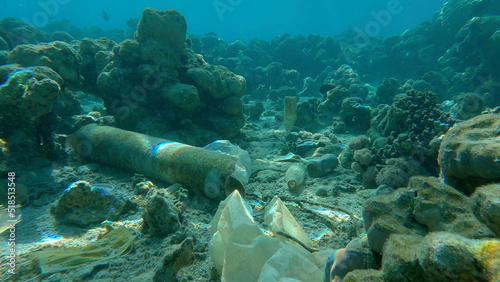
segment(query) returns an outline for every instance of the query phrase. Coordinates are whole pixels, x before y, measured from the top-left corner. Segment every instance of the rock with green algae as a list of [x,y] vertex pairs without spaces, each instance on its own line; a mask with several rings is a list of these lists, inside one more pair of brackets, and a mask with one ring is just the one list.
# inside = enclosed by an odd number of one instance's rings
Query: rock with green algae
[[403,234],[424,236],[430,232],[447,231],[469,238],[492,238],[496,236],[489,227],[475,217],[472,211],[472,203],[471,199],[447,185],[439,182],[435,177],[412,177],[409,182],[408,187],[398,189],[387,195],[379,195],[369,198],[365,204],[363,215],[370,245],[375,251],[381,251],[388,236],[392,234]]
[[484,186],[477,188],[475,192],[471,195],[471,199],[473,203],[473,207],[472,208],[475,215],[490,228],[495,232],[498,237],[500,237],[500,184],[497,183]]
[[438,160],[443,180],[448,184],[468,195],[472,194],[476,188],[483,185],[500,181],[500,114],[485,114],[473,118],[463,122],[452,128],[448,131],[443,139],[440,147]]
[[24,67],[33,66],[46,66],[57,72],[64,80],[65,84],[80,85],[82,81],[79,71],[79,65],[76,50],[69,44],[64,42],[56,41],[49,43],[42,43],[37,45],[27,44],[20,45],[15,48],[9,53],[8,60],[9,63],[16,63]]
[[470,239],[454,234],[446,232],[433,232],[424,237],[417,235],[406,235],[400,234],[392,235],[387,241],[384,247],[382,261],[382,267],[379,271],[375,269],[355,270],[349,273],[344,277],[343,281],[461,281],[498,281],[500,277],[500,239],[486,239],[478,240]]
[[138,23],[135,38],[139,44],[141,52],[142,58],[148,61],[152,61],[165,66],[173,67],[177,62],[184,48],[187,25],[184,16],[175,10],[169,9],[161,11],[151,8],[145,8]]
[[96,81],[99,74],[102,70],[109,62],[111,58],[113,48],[118,44],[107,38],[93,39],[89,38],[85,38],[80,41],[78,49],[77,55],[79,59],[79,72],[85,79],[84,83],[89,86],[95,86]]
[[474,240],[465,238],[459,235],[441,232],[438,232],[430,234],[423,239],[418,256],[419,261],[426,274],[437,281],[500,281],[500,240],[496,239]]
[[0,124],[17,124],[21,122],[29,123],[35,119],[51,112],[53,107],[53,102],[60,92],[60,87],[58,83],[52,79],[44,78],[39,80],[34,76],[34,72],[28,69],[24,69],[13,73],[7,81],[7,82],[0,86],[0,108],[2,112],[2,117],[0,117]]
[[169,9],[161,11],[151,8],[145,8],[143,11],[137,27],[136,40],[141,43],[146,41],[151,38],[158,40],[172,48],[178,50],[183,49],[186,33],[187,25],[184,16],[175,10]]
[[30,71],[32,76],[38,80],[46,78],[51,79],[58,83],[60,86],[63,85],[63,78],[56,72],[52,69],[48,67],[44,66],[23,67],[18,64],[7,64],[0,66],[0,81],[6,82],[8,78],[16,72],[21,71]]
[[119,217],[125,206],[124,202],[116,196],[111,193],[109,185],[92,185],[86,181],[78,181],[71,184],[63,193],[54,205],[52,210],[55,217],[58,221],[64,224],[78,226],[88,226],[94,224],[98,224],[106,220],[115,220]]
[[244,123],[242,96],[246,89],[246,79],[231,72],[227,68],[206,63],[201,55],[196,54],[185,44],[186,26],[184,17],[175,10],[160,11],[146,7],[139,22],[135,40],[126,40],[113,48],[112,55],[103,50],[96,54],[96,67],[97,65],[97,55],[101,54],[102,63],[108,62],[97,78],[97,85],[109,113],[114,116],[118,127],[133,129],[139,120],[152,116],[161,119],[172,129],[178,131],[179,135],[194,135],[197,128],[214,132],[220,135],[215,139],[230,139],[237,136]]

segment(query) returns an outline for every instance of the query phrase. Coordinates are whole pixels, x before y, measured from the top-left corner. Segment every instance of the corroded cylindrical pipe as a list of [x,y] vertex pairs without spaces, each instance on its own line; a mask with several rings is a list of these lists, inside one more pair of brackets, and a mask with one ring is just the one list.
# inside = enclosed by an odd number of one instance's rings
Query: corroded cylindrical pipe
[[293,164],[293,165],[289,167],[285,174],[285,181],[288,185],[289,189],[294,190],[301,186],[304,181],[306,176],[306,172],[303,166],[298,164]]
[[211,199],[223,199],[237,188],[244,195],[244,188],[242,183],[232,176],[236,168],[238,159],[231,156],[176,142],[106,126],[99,126],[94,123],[83,127],[76,132],[68,136],[68,144],[80,155],[95,161],[141,173],[153,178],[171,183],[180,183],[191,189],[198,190]]

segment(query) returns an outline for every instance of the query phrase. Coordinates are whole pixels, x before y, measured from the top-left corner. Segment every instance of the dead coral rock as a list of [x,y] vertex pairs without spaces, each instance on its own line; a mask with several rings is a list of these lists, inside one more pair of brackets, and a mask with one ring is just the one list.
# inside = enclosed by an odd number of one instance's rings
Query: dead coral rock
[[146,209],[146,213],[143,215],[144,221],[152,236],[164,236],[172,233],[178,231],[181,225],[179,218],[180,210],[171,202],[174,200],[160,193],[157,193],[148,200]]
[[478,220],[472,212],[470,199],[446,184],[440,183],[435,177],[412,177],[407,188],[400,188],[388,195],[378,195],[368,199],[364,206],[363,214],[370,244],[380,249],[389,234],[410,234],[424,236],[429,232],[442,231],[448,231],[469,238],[482,238],[495,237],[494,233],[483,223]]
[[416,161],[412,159],[400,158],[394,158],[386,160],[386,164],[378,173],[376,177],[376,182],[377,186],[384,185],[384,184],[394,188],[397,188],[406,186],[411,176],[420,175],[424,172],[424,169],[420,167],[420,164]]
[[362,165],[367,166],[371,163],[374,157],[374,154],[369,149],[365,148],[364,149],[356,150],[354,153],[353,158],[354,160]]
[[90,86],[91,85],[95,85],[97,78],[99,74],[105,66],[109,63],[113,48],[118,44],[107,38],[93,39],[87,38],[83,38],[80,42],[77,54],[80,60],[79,66],[79,70],[83,77],[85,77],[85,83]]
[[20,45],[15,48],[9,53],[8,60],[9,63],[17,63],[23,66],[46,66],[54,70],[64,79],[65,83],[79,85],[81,82],[81,78],[79,74],[79,67],[76,52],[72,47],[72,46],[67,43],[59,41],[57,41],[50,43],[43,43],[36,45]]
[[173,106],[188,112],[192,111],[199,106],[200,102],[198,91],[195,86],[180,83],[176,83],[172,85],[166,85],[162,90],[162,94],[166,101],[172,104]]
[[71,184],[63,193],[54,206],[53,212],[55,216],[61,223],[70,225],[83,226],[88,226],[92,224],[98,224],[106,220],[116,220],[123,210],[124,202],[117,197],[112,195],[108,185],[98,185],[92,186],[89,182],[83,181],[78,181]]
[[472,194],[477,187],[487,184],[500,181],[500,114],[484,114],[463,122],[448,131],[443,140],[440,147],[438,160],[441,172],[445,182],[468,195]]
[[473,202],[473,208],[474,214],[490,228],[500,237],[500,184],[490,184],[490,185],[479,187],[474,193],[471,197]]
[[184,47],[187,25],[184,16],[175,10],[167,9],[163,11],[159,11],[153,8],[144,9],[140,20],[137,27],[136,38],[137,42],[144,42],[150,38],[159,39],[163,43],[167,44],[167,46],[176,50],[180,50]]
[[500,241],[495,239],[472,240],[455,234],[444,232],[433,232],[425,236],[394,234],[387,241],[383,250],[382,269],[354,270],[346,275],[343,281],[468,281],[499,281],[500,267],[497,262],[500,258]]
[[246,81],[242,76],[236,75],[223,66],[213,66],[208,64],[201,68],[191,68],[187,71],[187,75],[192,82],[201,92],[206,94],[213,99],[222,99],[230,96],[241,97],[245,91],[246,87]]
[[[0,119],[0,124],[7,123],[15,124],[19,123],[21,119],[25,121],[37,118],[47,114],[52,111],[53,102],[60,92],[60,87],[58,83],[51,79],[44,78],[40,73],[37,75],[29,69],[21,69],[12,74],[6,83],[0,86],[0,108],[2,111],[2,116]],[[41,77],[39,81],[36,76]]]
[[423,271],[423,267],[419,264],[418,255],[423,237],[416,235],[407,235],[395,234],[388,239],[384,247],[383,254],[382,269],[384,281],[429,281],[427,276]]
[[499,281],[500,277],[500,266],[498,262],[500,259],[500,240],[476,240],[468,239],[458,235],[442,232],[432,233],[425,237],[421,245],[421,249],[419,253],[419,260],[425,272],[431,277],[433,281]]

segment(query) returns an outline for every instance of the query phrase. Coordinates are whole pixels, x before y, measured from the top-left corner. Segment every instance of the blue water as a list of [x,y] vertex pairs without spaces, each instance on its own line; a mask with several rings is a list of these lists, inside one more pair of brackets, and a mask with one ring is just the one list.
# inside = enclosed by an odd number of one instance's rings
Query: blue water
[[[176,1],[154,0],[134,1],[92,0],[24,0],[14,1],[2,0],[0,4],[0,18],[9,17],[18,17],[39,27],[53,20],[66,19],[82,29],[94,25],[106,30],[114,28],[127,29],[125,22],[129,17],[139,17],[144,7],[152,7],[162,10],[166,8],[176,9],[184,15],[188,24],[188,33],[203,35],[209,32],[214,32],[225,40],[261,38],[270,39],[278,34],[289,33],[293,35],[302,34],[336,35],[350,28],[368,29],[381,36],[400,33],[427,20],[431,20],[433,16],[446,1],[442,0],[368,0],[342,1],[338,0],[298,1],[277,0],[273,1],[253,0],[210,0],[206,1],[194,0]],[[103,10],[110,17],[107,23],[103,18]],[[387,17],[389,9],[394,11]]]

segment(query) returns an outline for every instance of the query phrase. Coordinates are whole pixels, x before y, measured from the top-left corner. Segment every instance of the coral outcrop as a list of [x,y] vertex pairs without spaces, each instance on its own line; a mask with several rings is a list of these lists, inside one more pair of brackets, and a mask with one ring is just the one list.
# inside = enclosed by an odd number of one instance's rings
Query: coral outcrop
[[[223,66],[209,65],[200,55],[196,54],[185,45],[186,37],[186,23],[184,17],[175,10],[158,11],[151,8],[145,9],[139,22],[135,40],[127,40],[116,46],[109,42],[89,42],[91,47],[85,54],[90,54],[86,73],[93,78],[93,71],[98,70],[106,63],[97,77],[97,85],[108,112],[114,116],[118,126],[132,129],[140,120],[152,116],[159,116],[172,129],[196,130],[202,129],[216,132],[224,139],[235,138],[244,122],[242,96],[246,88],[246,81],[242,76],[236,75]],[[93,62],[91,54],[95,54]]]
[[442,177],[446,183],[469,195],[473,193],[477,187],[486,184],[500,181],[500,115],[496,114],[484,114],[460,123],[447,132],[441,144],[439,151],[439,163]]

